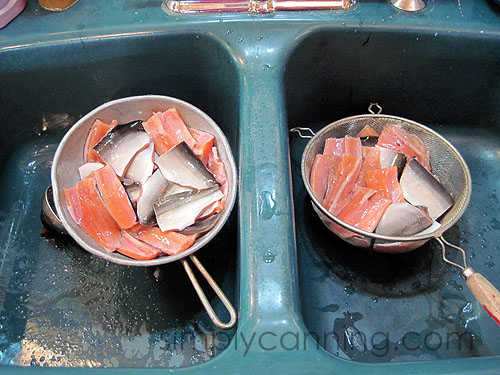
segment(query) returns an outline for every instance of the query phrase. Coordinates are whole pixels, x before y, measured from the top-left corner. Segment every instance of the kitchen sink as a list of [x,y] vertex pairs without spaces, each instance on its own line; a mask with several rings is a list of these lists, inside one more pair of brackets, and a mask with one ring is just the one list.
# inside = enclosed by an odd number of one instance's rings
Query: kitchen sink
[[[307,142],[289,129],[305,126],[315,131],[343,117],[367,113],[370,103],[379,103],[383,113],[413,119],[439,132],[459,150],[471,170],[473,191],[470,206],[457,224],[444,234],[446,239],[465,248],[469,264],[499,287],[500,183],[500,12],[487,0],[473,2],[433,2],[422,13],[405,13],[382,1],[360,2],[352,10],[261,14],[223,13],[181,15],[163,12],[160,1],[110,1],[84,0],[62,13],[49,13],[31,1],[24,12],[0,32],[0,158],[1,168],[0,251],[0,366],[4,373],[56,372],[69,373],[96,372],[178,373],[391,374],[494,374],[500,367],[499,327],[476,302],[458,271],[443,262],[438,244],[432,241],[412,252],[396,255],[372,253],[351,246],[331,234],[316,215],[301,180],[300,161]],[[115,265],[87,253],[68,237],[46,230],[40,222],[40,200],[50,181],[51,162],[60,139],[77,120],[96,107],[112,99],[145,94],[169,95],[192,103],[213,118],[227,136],[238,167],[238,201],[223,230],[197,255],[238,310],[238,324],[230,330],[217,329],[211,322],[179,263],[149,268]],[[202,286],[223,321],[230,320],[224,307],[203,281]]]

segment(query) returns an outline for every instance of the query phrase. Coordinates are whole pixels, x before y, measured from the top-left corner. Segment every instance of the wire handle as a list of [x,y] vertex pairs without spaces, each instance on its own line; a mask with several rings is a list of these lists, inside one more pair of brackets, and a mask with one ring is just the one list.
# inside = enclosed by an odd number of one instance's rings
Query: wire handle
[[203,305],[212,322],[218,327],[224,329],[230,329],[235,325],[237,318],[236,312],[232,304],[218,285],[201,263],[195,255],[191,255],[190,258],[195,265],[225,306],[230,315],[230,321],[226,323],[222,322],[214,311],[201,287],[188,262],[184,259],[181,260],[185,270]]
[[[484,276],[479,273],[475,272],[473,268],[467,266],[465,250],[446,241],[443,236],[440,236],[435,238],[440,244],[442,248],[442,257],[445,262],[460,269],[466,281],[466,284],[476,299],[483,307],[488,314],[500,325],[500,293]],[[450,247],[460,252],[462,256],[463,266],[452,261],[446,257],[446,246]]]
[[372,114],[380,114],[382,112],[382,108],[379,104],[375,102],[376,103],[370,103],[369,108],[368,106],[368,111]]
[[[290,133],[298,133],[299,137],[305,139],[312,139],[315,135],[315,134],[312,130],[312,129],[305,127],[295,127],[291,129],[290,128]],[[306,135],[301,132],[308,132],[312,135]]]

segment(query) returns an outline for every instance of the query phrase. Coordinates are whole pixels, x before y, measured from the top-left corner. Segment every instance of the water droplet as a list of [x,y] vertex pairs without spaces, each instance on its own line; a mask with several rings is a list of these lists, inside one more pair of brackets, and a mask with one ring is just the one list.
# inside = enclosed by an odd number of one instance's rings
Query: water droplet
[[270,65],[266,64],[262,65],[262,70],[266,71],[270,71],[272,69]]
[[242,43],[244,40],[243,36],[242,38],[241,36],[238,40],[238,43]]
[[264,262],[267,263],[272,263],[275,259],[276,255],[272,252],[269,250],[267,251],[266,251],[263,257]]
[[376,297],[371,297],[371,301],[374,303],[377,303],[378,302],[378,298]]
[[275,213],[276,210],[275,203],[272,193],[268,191],[264,191],[259,194],[259,215],[265,220],[270,220]]
[[257,39],[259,41],[263,40],[264,37],[262,36],[258,36]]
[[344,288],[344,291],[346,295],[350,296],[356,293],[358,291],[352,286],[348,286]]

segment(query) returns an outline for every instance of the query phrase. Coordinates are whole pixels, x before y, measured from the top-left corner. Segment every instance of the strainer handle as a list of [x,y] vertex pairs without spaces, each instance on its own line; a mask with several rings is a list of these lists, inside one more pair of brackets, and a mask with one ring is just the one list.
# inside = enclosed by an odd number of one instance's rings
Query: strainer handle
[[479,273],[475,272],[472,268],[468,267],[463,272],[463,274],[466,279],[466,284],[476,299],[483,307],[490,316],[500,325],[500,293],[484,276]]
[[226,323],[222,322],[214,311],[201,287],[188,262],[184,259],[181,260],[185,270],[203,305],[212,322],[218,327],[224,329],[229,329],[233,327],[237,319],[237,315],[235,309],[222,290],[201,263],[196,256],[192,255],[189,257],[195,265],[225,306],[230,315],[230,320]]

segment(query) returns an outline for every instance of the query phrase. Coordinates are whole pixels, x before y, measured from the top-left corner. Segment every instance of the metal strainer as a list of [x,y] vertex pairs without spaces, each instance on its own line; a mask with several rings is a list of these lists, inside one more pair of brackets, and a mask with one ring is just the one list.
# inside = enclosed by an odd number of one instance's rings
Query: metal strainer
[[[378,252],[402,253],[416,249],[431,239],[436,239],[442,247],[442,256],[444,261],[461,269],[469,287],[476,297],[495,320],[500,324],[500,294],[487,280],[467,266],[465,251],[459,247],[451,244],[443,238],[443,234],[458,221],[467,208],[471,197],[471,178],[469,170],[464,160],[457,150],[443,137],[431,129],[414,121],[399,117],[380,114],[381,108],[378,104],[372,103],[369,108],[370,114],[360,115],[344,118],[327,125],[315,134],[310,128],[292,128],[290,132],[297,132],[301,138],[310,139],[303,152],[301,164],[301,172],[303,181],[308,194],[312,201],[314,209],[322,221],[331,231],[350,244]],[[392,125],[398,125],[407,132],[420,138],[427,147],[430,153],[432,172],[455,200],[453,207],[438,221],[442,225],[434,231],[424,234],[409,236],[387,236],[364,231],[344,222],[331,214],[318,200],[313,193],[309,180],[315,156],[323,151],[325,139],[332,137],[340,138],[347,135],[355,137],[367,124],[380,133],[385,126]],[[461,252],[463,265],[458,264],[446,258],[446,245]],[[485,295],[486,301],[481,300],[479,295],[484,288],[488,290]],[[472,286],[474,280],[481,278],[481,286]],[[305,135],[307,131],[312,135]]]

